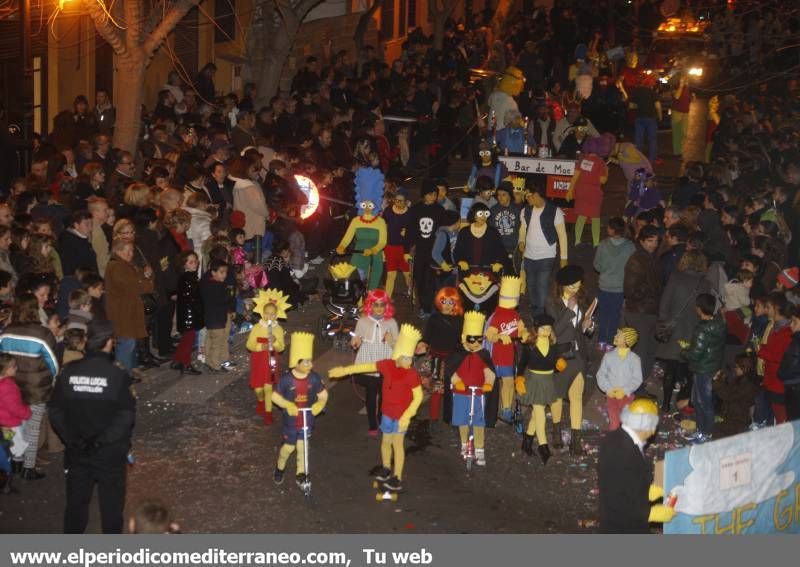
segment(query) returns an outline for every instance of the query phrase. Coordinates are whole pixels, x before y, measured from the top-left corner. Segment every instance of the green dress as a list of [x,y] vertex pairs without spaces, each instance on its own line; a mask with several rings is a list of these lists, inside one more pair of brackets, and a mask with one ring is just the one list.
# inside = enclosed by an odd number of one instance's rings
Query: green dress
[[383,273],[384,263],[382,249],[378,254],[370,256],[363,255],[362,252],[377,245],[379,241],[379,230],[376,228],[361,226],[355,229],[355,251],[352,257],[351,263],[359,269],[368,279],[368,289],[371,290],[379,287]]

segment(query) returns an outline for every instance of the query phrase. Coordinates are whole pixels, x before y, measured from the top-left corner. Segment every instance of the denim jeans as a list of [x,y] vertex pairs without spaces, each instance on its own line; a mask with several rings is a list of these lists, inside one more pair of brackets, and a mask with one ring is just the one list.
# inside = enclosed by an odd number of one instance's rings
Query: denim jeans
[[136,339],[119,337],[116,342],[115,353],[115,360],[121,364],[126,370],[130,371],[135,367],[136,361]]
[[695,414],[698,431],[704,435],[708,435],[712,433],[715,418],[712,391],[712,382],[715,373],[695,373],[691,399]]
[[[634,135],[636,147],[647,156],[651,163],[657,159],[657,146],[658,124],[656,118],[636,118],[634,124],[635,130]],[[647,149],[645,151],[644,140],[647,136]]]
[[556,259],[554,258],[535,260],[524,258],[524,267],[526,274],[526,282],[531,306],[531,311],[534,316],[544,312],[545,304],[550,286],[552,275],[556,265]]
[[600,290],[598,292],[598,303],[597,307],[599,328],[598,331],[598,342],[611,344],[619,326],[623,306],[624,296],[623,292],[611,292]]

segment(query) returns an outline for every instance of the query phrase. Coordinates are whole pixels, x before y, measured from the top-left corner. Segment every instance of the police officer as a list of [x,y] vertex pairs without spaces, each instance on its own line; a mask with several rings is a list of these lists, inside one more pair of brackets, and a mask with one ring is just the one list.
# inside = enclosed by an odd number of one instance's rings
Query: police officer
[[111,356],[114,348],[113,326],[109,321],[92,321],[88,329],[86,357],[65,366],[56,384],[50,404],[49,414],[52,425],[65,444],[66,494],[66,507],[64,521],[64,533],[83,533],[87,525],[91,495],[96,482],[98,489],[103,533],[121,533],[123,525],[123,510],[125,499],[127,458],[135,417],[136,404],[130,388],[131,382],[129,374],[114,362]]

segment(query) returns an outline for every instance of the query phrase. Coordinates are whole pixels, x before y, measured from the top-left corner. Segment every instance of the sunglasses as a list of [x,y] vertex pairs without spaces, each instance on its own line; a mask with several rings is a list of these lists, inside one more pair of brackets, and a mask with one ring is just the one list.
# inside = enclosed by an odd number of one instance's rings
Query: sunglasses
[[455,300],[453,299],[441,299],[440,302],[443,305],[455,305]]
[[473,344],[482,342],[483,338],[483,336],[467,336],[466,338],[466,342],[470,344]]

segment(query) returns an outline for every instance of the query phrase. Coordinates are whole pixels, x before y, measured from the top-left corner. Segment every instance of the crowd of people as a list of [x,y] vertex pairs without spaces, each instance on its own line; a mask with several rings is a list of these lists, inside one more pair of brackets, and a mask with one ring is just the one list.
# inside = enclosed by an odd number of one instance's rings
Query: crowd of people
[[[112,487],[102,493],[105,532],[121,531],[125,465],[136,407],[128,387],[144,370],[168,363],[181,374],[230,371],[230,338],[251,315],[254,295],[269,286],[300,307],[319,287],[310,270],[330,253],[353,255],[343,278],[362,281],[368,293],[352,339],[357,365],[334,374],[356,373],[365,390],[369,436],[385,433],[379,479],[399,491],[403,465],[402,435],[421,402],[410,359],[425,352],[432,360],[429,412],[459,427],[464,456],[470,427],[474,428],[477,465],[487,461],[485,429],[498,419],[512,423],[514,398],[531,409],[521,448],[546,464],[552,446],[580,456],[584,390],[597,354],[603,356],[596,383],[607,396],[610,427],[624,426],[633,400],[659,384],[661,412],[675,412],[692,443],[800,417],[800,253],[795,236],[800,230],[800,159],[796,124],[800,91],[796,80],[767,82],[711,99],[708,126],[708,162],[690,162],[670,195],[661,195],[653,174],[660,163],[652,124],[660,110],[653,85],[643,80],[637,56],[641,30],[658,25],[646,1],[635,25],[615,24],[613,15],[579,3],[560,2],[511,21],[506,37],[493,39],[480,16],[466,25],[448,22],[441,51],[419,29],[410,34],[399,59],[387,65],[370,46],[353,58],[345,51],[307,58],[290,89],[259,107],[256,84],[219,98],[210,62],[190,85],[171,73],[153,111],[145,114],[137,152],[112,147],[115,112],[107,91],[97,90],[94,108],[83,94],[55,118],[52,132],[35,138],[30,169],[24,176],[3,181],[0,208],[0,422],[11,442],[0,465],[27,480],[41,479],[42,450],[66,452],[69,467],[66,530],[83,532],[92,484],[101,481]],[[599,288],[587,290],[584,269],[571,262],[565,215],[537,182],[509,177],[497,159],[500,152],[577,160],[568,196],[578,213],[574,245],[581,245],[584,224],[590,220]],[[298,440],[294,381],[312,377],[314,416],[324,408],[328,392],[311,368],[310,345],[274,384],[250,381],[271,419],[272,401],[283,413],[289,440],[282,447],[275,478],[278,483]],[[608,220],[601,242],[601,205],[610,167],[622,167],[630,196],[625,210]],[[398,271],[416,303],[420,337],[392,318]],[[474,169],[458,207],[446,176],[448,161],[459,154],[474,157]],[[495,78],[472,84],[469,69],[487,68]],[[672,91],[675,102],[692,100],[684,80]],[[275,348],[271,329],[248,349]],[[469,409],[475,395],[488,398],[478,416]],[[419,201],[404,184],[409,176],[420,182]],[[610,49],[620,43],[633,46],[615,60]],[[308,481],[298,448],[298,485]],[[391,383],[404,390],[402,401],[385,391]],[[544,423],[550,407],[552,434]],[[313,179],[316,195],[301,179]],[[623,138],[634,130],[635,145]],[[672,148],[680,156],[682,137]]]

